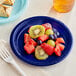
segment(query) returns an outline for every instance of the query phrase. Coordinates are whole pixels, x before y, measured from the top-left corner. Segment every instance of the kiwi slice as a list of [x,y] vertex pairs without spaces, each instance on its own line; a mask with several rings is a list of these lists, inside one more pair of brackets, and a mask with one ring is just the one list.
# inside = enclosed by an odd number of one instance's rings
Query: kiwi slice
[[42,46],[37,46],[35,50],[35,57],[39,60],[44,60],[48,58],[48,56],[45,52],[41,47]]
[[32,38],[36,38],[40,36],[44,35],[45,31],[45,28],[41,25],[34,25],[36,26],[32,26],[29,31],[30,37]]

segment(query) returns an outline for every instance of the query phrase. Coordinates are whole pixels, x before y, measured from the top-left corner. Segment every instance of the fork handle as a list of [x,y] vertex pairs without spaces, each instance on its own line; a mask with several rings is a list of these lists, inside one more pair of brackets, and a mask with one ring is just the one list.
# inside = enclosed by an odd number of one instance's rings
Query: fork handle
[[13,60],[9,63],[11,63],[21,75],[22,76],[26,76],[26,75],[21,69],[17,63]]

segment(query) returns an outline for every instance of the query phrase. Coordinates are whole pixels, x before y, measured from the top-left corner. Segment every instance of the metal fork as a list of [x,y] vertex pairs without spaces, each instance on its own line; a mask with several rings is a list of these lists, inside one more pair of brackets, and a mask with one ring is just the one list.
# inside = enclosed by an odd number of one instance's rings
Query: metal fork
[[17,64],[10,53],[8,51],[5,45],[6,43],[6,41],[2,40],[0,40],[0,55],[3,60],[8,63],[12,64],[19,72],[21,76],[26,76],[26,74],[24,74],[24,73],[21,69]]

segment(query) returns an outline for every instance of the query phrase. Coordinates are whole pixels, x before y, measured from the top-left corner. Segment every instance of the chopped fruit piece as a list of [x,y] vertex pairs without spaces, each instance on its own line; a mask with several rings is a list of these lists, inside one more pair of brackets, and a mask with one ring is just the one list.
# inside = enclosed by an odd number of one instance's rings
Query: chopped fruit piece
[[49,45],[45,43],[41,44],[41,46],[45,52],[49,55],[52,55],[54,52],[54,47]]
[[41,47],[42,46],[37,46],[35,50],[35,57],[39,60],[44,60],[48,58],[48,56],[45,52]]
[[47,40],[49,37],[47,35],[43,35],[39,37],[38,40],[41,40],[42,42]]
[[61,52],[59,47],[57,45],[55,49],[54,50],[54,51],[57,56],[61,56]]
[[58,36],[61,34],[54,28],[51,27],[53,26],[49,23],[47,23],[40,25],[36,25],[32,26],[28,29],[28,33],[30,34],[25,33],[24,36],[24,40],[25,46],[24,44],[24,49],[28,54],[32,54],[34,51],[36,59],[40,60],[44,60],[48,58],[49,55],[53,55],[54,52],[57,56],[61,56],[61,54],[65,47],[64,44],[61,43],[65,43],[64,39],[62,37],[58,38]]
[[57,35],[55,34],[51,35],[49,35],[49,38],[54,40],[57,39]]
[[61,34],[54,28],[53,27],[53,32],[58,36]]
[[59,43],[65,43],[65,42],[63,38],[58,38],[55,40]]
[[52,25],[50,23],[46,23],[41,25],[45,27],[45,30],[50,29],[52,29]]
[[35,50],[34,46],[28,43],[26,43],[24,47],[24,50],[29,54],[33,53]]
[[55,47],[55,41],[51,40],[48,40],[47,43],[48,44],[54,47]]
[[49,38],[54,40],[54,36],[53,35],[49,35]]
[[34,29],[34,34],[37,35],[40,33],[40,29],[36,29],[35,31]]
[[55,33],[51,30],[53,29],[50,29],[46,30],[45,34],[48,35],[53,35]]
[[59,42],[57,41],[55,42],[56,46]]
[[45,31],[45,28],[44,27],[40,25],[35,25],[37,26],[32,26],[29,31],[30,37],[33,38],[38,38],[40,36],[44,35]]
[[56,46],[58,46],[60,49],[60,51],[63,51],[65,47],[63,44],[58,43]]
[[54,27],[53,30],[55,34],[57,31]]
[[56,36],[59,36],[61,34],[58,32],[54,34],[58,35]]
[[57,40],[57,35],[56,34],[53,35],[55,40],[56,38]]
[[29,42],[29,44],[36,46],[38,44],[32,39],[30,39]]
[[43,43],[41,42],[43,41],[39,40],[37,41],[38,45],[41,45]]
[[30,34],[24,34],[24,43],[30,42],[28,41],[31,39],[29,35]]

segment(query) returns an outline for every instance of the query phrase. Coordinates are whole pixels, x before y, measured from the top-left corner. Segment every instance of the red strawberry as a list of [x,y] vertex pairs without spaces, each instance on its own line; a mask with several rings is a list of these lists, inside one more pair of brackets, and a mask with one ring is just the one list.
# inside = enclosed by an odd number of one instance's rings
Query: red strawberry
[[61,56],[61,51],[59,47],[60,46],[56,46],[56,49],[55,47],[54,51],[57,56]]
[[48,55],[52,55],[54,52],[54,47],[49,45],[45,43],[44,43],[42,44],[41,45],[41,46]]
[[24,50],[29,54],[33,53],[35,50],[34,46],[28,43],[26,43],[24,47]]
[[50,23],[46,23],[41,25],[45,27],[45,30],[50,29],[52,29],[52,25]]
[[35,46],[38,44],[32,39],[30,39],[29,42],[29,44],[31,44]]
[[65,47],[64,45],[59,43],[60,44],[55,45],[60,48],[60,51],[63,51]]
[[42,35],[44,36],[41,36],[37,39],[39,40],[43,41],[42,42],[47,40],[49,37],[46,35]]
[[30,42],[28,41],[32,38],[28,35],[30,34],[24,34],[24,43]]
[[56,44],[59,43],[65,43],[64,39],[62,38],[57,38],[56,40]]

